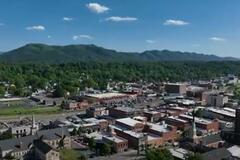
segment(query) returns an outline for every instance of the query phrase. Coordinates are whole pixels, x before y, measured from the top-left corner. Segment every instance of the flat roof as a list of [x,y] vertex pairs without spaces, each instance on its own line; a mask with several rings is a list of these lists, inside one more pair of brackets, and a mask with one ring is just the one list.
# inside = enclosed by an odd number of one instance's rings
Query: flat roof
[[168,132],[169,131],[168,126],[167,124],[161,124],[147,123],[150,127],[151,129],[156,131],[163,132]]
[[116,121],[127,125],[130,126],[134,126],[139,123],[143,123],[139,121],[138,121],[128,117],[129,118],[125,118],[117,119]]
[[182,148],[170,148],[169,150],[173,156],[180,159],[185,160],[186,156],[187,155],[189,151],[186,150]]
[[181,119],[177,117],[176,117],[171,116],[167,117],[167,119],[171,119],[174,120],[185,123],[188,123],[188,121]]
[[206,109],[212,112],[224,115],[229,116],[233,118],[235,118],[236,115],[234,115],[236,114],[231,111],[224,109],[226,110],[222,109],[210,108]]
[[[196,123],[207,124],[212,123],[212,121],[210,120],[205,119],[197,117],[195,117],[195,121]],[[186,118],[190,120],[193,120],[193,116],[185,115],[186,114],[182,114],[181,113],[180,118],[182,117]]]
[[161,137],[157,135],[149,133],[147,133],[148,135],[147,136],[147,140],[154,140],[162,138]]
[[122,93],[118,93],[112,92],[111,93],[107,93],[93,94],[87,94],[86,96],[94,98],[100,98],[98,99],[108,98],[112,98],[116,97],[127,96],[127,94]]
[[127,141],[126,139],[116,136],[102,136],[105,138],[109,140],[109,141],[113,141],[114,142],[119,143]]
[[126,107],[116,107],[113,109],[122,111],[127,112],[134,112],[136,110],[134,108]]

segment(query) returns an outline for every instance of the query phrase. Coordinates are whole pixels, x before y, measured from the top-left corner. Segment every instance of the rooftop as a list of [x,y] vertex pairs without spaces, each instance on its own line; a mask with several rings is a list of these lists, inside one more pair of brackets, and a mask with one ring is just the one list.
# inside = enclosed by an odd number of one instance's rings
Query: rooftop
[[103,138],[108,139],[106,140],[112,141],[116,143],[126,142],[127,140],[123,138],[116,136],[103,136]]
[[[195,121],[196,123],[207,124],[212,123],[212,121],[207,119],[196,117],[195,116]],[[191,120],[193,120],[193,116],[188,115],[184,114],[181,114],[180,117],[181,119],[181,117],[184,118]]]
[[111,98],[118,97],[127,96],[127,94],[122,93],[118,93],[112,92],[111,93],[107,93],[93,94],[87,94],[86,96],[94,98],[102,99],[107,98]]
[[137,124],[142,123],[142,122],[135,120],[131,118],[120,118],[122,119],[118,119],[115,121],[128,125],[128,126],[132,126],[132,127],[136,125]]
[[150,127],[151,129],[156,131],[163,132],[169,132],[170,131],[167,124],[163,123],[164,124],[157,124],[151,123],[147,123]]
[[209,111],[223,115],[229,116],[230,117],[235,118],[235,114],[234,111],[233,113],[231,109],[231,112],[228,108],[227,110],[225,109],[219,109],[221,108],[217,109],[212,107],[213,108],[208,108],[207,110]]

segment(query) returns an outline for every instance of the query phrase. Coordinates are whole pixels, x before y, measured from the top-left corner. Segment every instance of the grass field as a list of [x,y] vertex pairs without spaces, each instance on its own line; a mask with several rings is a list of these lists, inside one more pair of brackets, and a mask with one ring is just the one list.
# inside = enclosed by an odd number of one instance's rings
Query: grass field
[[64,160],[86,160],[86,159],[85,157],[81,155],[79,151],[77,151],[70,149],[62,149],[60,152],[61,159]]
[[21,115],[38,114],[49,114],[60,113],[62,110],[58,107],[44,107],[40,106],[34,107],[27,107],[15,106],[12,106],[8,107],[0,108],[0,116],[4,116]]

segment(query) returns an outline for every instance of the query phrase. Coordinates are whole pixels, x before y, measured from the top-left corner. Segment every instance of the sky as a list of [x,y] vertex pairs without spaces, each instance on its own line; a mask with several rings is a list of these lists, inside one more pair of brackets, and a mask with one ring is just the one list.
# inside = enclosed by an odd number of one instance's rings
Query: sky
[[28,43],[43,43],[53,45],[84,44],[95,44],[103,47],[122,51],[141,52],[145,50],[163,49],[193,52],[209,54],[214,54],[220,56],[231,56],[240,58],[240,0],[90,0],[0,0],[0,51],[7,51],[24,45]]

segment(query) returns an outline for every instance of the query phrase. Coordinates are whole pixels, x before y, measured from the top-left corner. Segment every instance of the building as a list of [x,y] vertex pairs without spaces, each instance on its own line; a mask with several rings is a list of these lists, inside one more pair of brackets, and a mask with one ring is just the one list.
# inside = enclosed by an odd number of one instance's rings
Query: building
[[126,107],[112,107],[114,108],[109,108],[109,116],[116,118],[121,118],[130,117],[134,116],[135,112],[135,109],[134,108]]
[[239,135],[240,135],[240,108],[236,109],[236,115],[235,118],[236,116],[235,121],[235,133]]
[[89,105],[88,101],[83,101],[81,102],[69,102],[64,105],[64,108],[68,110],[86,110],[89,106]]
[[121,137],[114,135],[110,135],[112,136],[103,136],[102,139],[104,142],[112,144],[115,152],[117,153],[119,152],[123,152],[128,150],[128,140],[125,139]]
[[197,98],[197,99],[201,100],[202,96],[202,93],[207,89],[203,87],[193,86],[188,86],[187,89],[186,95],[189,97]]
[[106,131],[106,129],[107,129],[109,124],[107,120],[103,119],[89,118],[84,119],[82,120],[88,124],[95,124],[99,126],[99,131]]
[[86,112],[87,116],[90,117],[96,117],[101,116],[108,115],[108,110],[106,110],[106,107],[91,107],[87,109]]
[[129,94],[113,92],[109,92],[111,93],[107,93],[93,94],[87,94],[86,97],[89,101],[96,102],[98,102],[102,104],[115,103],[117,103],[123,101],[135,99],[137,95],[133,94]]
[[33,95],[29,98],[32,100],[38,103],[39,104],[49,106],[53,106],[60,105],[66,100],[62,97],[58,98],[54,98],[49,96],[46,96],[48,95],[44,93],[44,94]]
[[17,138],[9,139],[0,141],[0,158],[2,158],[2,159],[7,156],[11,156],[17,159],[22,159],[26,157],[30,152],[32,147],[33,140],[37,139],[37,136],[35,135],[33,136],[29,136]]
[[224,93],[218,92],[220,93],[216,92],[204,92],[202,96],[203,97],[202,100],[202,104],[205,105],[210,106],[223,107],[227,102],[228,104],[228,95],[227,97]]
[[155,111],[144,111],[143,114],[145,118],[146,116],[147,120],[147,121],[152,122],[159,122],[162,117],[161,112]]
[[27,118],[23,119],[22,119],[19,121],[12,121],[7,123],[8,127],[9,126],[11,133],[12,134],[16,136],[17,138],[20,137],[31,135],[34,135],[38,129],[39,127],[37,123],[35,122],[35,118],[33,114],[32,119]]
[[186,84],[174,83],[167,83],[169,84],[165,84],[165,90],[168,94],[175,95],[182,95],[186,94],[186,88],[187,90]]
[[57,150],[52,148],[51,146],[39,139],[38,140],[34,140],[33,144],[34,148],[34,159],[39,160],[60,160],[60,155],[58,151]]
[[164,119],[167,124],[174,126],[179,130],[185,131],[183,130],[188,130],[191,126],[189,122],[189,121],[182,119],[181,119],[177,117],[170,116]]
[[[196,127],[200,129],[197,130],[201,130],[204,134],[204,132],[207,133],[218,133],[219,131],[219,122],[216,120],[211,120],[195,117],[195,119]],[[192,123],[193,121],[193,117],[188,115],[183,114],[179,116],[179,118],[185,120],[189,121],[189,123]]]
[[219,148],[223,147],[224,143],[223,139],[221,138],[220,134],[209,134],[211,135],[202,136],[204,137],[199,137],[198,141],[199,143],[200,144],[206,147],[213,148]]
[[209,108],[202,109],[201,112],[202,116],[203,116],[210,119],[217,119],[230,122],[235,122],[236,112],[234,109],[228,108],[221,108],[207,107]]
[[171,143],[175,142],[175,141],[177,137],[177,128],[173,126],[171,126],[165,123],[165,121],[160,122],[162,123],[157,124],[151,123],[147,123],[145,130],[148,133],[160,136],[162,139],[162,145],[166,144],[167,143]]
[[[3,158],[9,155],[12,156],[17,159],[22,159],[28,156],[32,156],[33,152],[32,151],[34,144],[34,140],[39,140],[39,139],[44,143],[45,143],[52,148],[52,150],[47,152],[46,153],[47,156],[49,152],[55,153],[54,157],[56,158],[57,157],[56,152],[53,152],[60,147],[69,148],[71,148],[71,142],[70,135],[67,128],[54,128],[56,129],[42,130],[37,131],[35,135],[31,135],[23,137],[16,138],[4,140],[0,141],[0,158]],[[51,160],[57,160],[59,159],[54,159],[48,158]],[[59,145],[63,144],[62,145],[62,146]]]
[[225,148],[218,148],[220,149],[215,149],[208,152],[206,152],[202,154],[201,155],[202,159],[205,160],[226,160],[231,158],[231,153]]
[[141,122],[133,119],[131,118],[124,118],[120,119],[117,119],[116,121],[116,125],[118,125],[122,127],[128,129],[126,130],[130,130],[136,132],[142,132],[144,128],[144,123]]

